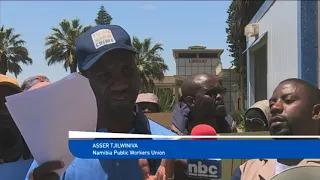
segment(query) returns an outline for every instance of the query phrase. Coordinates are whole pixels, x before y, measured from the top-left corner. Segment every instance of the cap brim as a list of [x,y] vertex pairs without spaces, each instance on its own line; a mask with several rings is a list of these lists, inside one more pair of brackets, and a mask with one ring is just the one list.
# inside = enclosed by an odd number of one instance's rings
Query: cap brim
[[111,51],[116,50],[122,49],[123,50],[127,50],[133,53],[139,53],[131,46],[117,46],[106,50],[103,52],[99,54],[93,58],[84,66],[83,66],[82,70],[87,70],[93,66],[102,56]]
[[159,103],[146,101],[137,101],[136,104],[143,103],[150,103],[156,105],[156,108],[157,106],[159,113],[161,111],[161,107]]

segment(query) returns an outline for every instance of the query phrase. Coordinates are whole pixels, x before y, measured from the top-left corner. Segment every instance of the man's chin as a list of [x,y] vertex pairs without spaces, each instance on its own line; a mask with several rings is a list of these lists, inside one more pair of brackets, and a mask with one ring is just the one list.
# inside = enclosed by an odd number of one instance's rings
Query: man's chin
[[291,131],[288,129],[283,129],[279,131],[274,131],[270,130],[270,135],[273,136],[288,136],[293,135]]
[[129,114],[133,114],[132,113],[134,110],[134,105],[130,104],[123,104],[119,105],[111,105],[111,107],[107,109],[107,114],[113,114],[115,116],[125,116]]
[[221,116],[225,117],[227,114],[225,105],[218,105],[216,108],[216,115],[220,117]]

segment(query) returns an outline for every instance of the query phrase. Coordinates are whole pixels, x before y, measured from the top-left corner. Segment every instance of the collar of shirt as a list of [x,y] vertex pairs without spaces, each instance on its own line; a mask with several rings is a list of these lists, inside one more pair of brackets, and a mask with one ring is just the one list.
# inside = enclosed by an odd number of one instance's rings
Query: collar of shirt
[[[1,159],[0,159],[0,164],[3,164],[8,163],[3,161],[5,160]],[[23,156],[19,156],[21,157],[16,161],[24,160]]]

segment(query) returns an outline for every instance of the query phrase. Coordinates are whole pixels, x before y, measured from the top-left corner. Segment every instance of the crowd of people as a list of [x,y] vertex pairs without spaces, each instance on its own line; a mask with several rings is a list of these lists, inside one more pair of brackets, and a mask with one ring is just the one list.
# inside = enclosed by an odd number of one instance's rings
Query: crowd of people
[[[179,102],[174,106],[171,129],[167,129],[147,118],[144,113],[155,113],[161,111],[158,97],[151,93],[139,94],[140,82],[140,77],[138,69],[135,63],[135,56],[138,52],[132,47],[130,35],[121,27],[114,25],[99,25],[88,30],[78,38],[76,45],[77,60],[80,73],[88,79],[97,100],[98,116],[97,131],[104,132],[142,134],[181,135],[189,135],[194,127],[200,124],[206,124],[215,128],[218,133],[226,133],[237,132],[236,123],[228,113],[224,104],[224,97],[226,90],[218,76],[203,73],[186,77],[181,87],[182,94]],[[283,81],[276,87],[270,100],[265,100],[257,102],[245,112],[245,124],[248,131],[270,131],[270,135],[320,135],[320,89],[300,79],[288,79]],[[25,179],[40,180],[53,180],[57,179],[70,180],[100,180],[104,179],[115,180],[168,180],[172,179],[179,180],[192,179],[186,176],[187,164],[186,160],[180,159],[158,159],[154,160],[146,159],[83,159],[75,158],[61,178],[55,171],[64,167],[63,161],[55,161],[38,164],[34,161]],[[17,80],[5,75],[0,75],[0,144],[0,164],[20,161],[34,158],[6,107],[5,97],[15,94],[36,89],[50,84],[49,78],[40,75],[28,78],[19,86]],[[320,160],[314,159],[257,159],[247,161],[233,172],[232,180],[268,180],[273,176],[293,166],[302,165],[315,165],[320,166]]]

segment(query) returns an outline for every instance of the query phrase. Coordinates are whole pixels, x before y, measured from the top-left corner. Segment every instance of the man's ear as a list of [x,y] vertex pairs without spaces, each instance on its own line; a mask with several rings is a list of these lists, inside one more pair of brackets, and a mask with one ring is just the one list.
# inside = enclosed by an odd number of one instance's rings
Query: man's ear
[[316,134],[319,135],[320,133],[320,104],[315,104],[317,105],[314,105],[312,113],[312,119],[316,121],[316,128],[317,126],[316,132],[317,130]]
[[195,106],[194,103],[194,98],[190,96],[188,96],[185,98],[184,99],[186,103],[189,107],[194,107]]
[[318,121],[320,121],[320,104],[315,104],[317,105],[314,105],[312,113],[312,119]]

